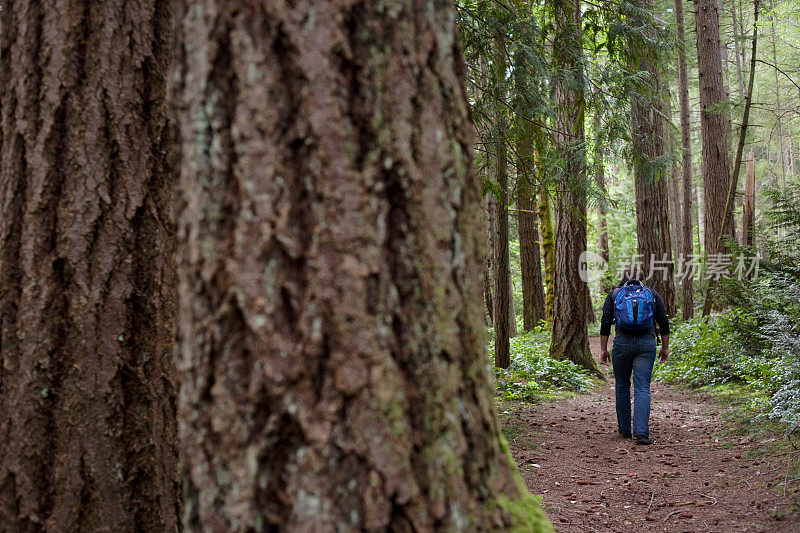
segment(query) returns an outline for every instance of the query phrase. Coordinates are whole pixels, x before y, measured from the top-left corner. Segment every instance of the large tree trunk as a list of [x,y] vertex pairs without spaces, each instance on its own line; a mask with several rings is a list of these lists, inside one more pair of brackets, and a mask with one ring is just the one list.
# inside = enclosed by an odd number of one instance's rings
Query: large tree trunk
[[452,8],[449,3],[256,2],[212,1],[196,4],[183,0],[178,15],[182,45],[177,52],[182,153],[181,187],[183,196],[178,257],[180,309],[180,441],[185,464],[185,526],[190,530],[391,531],[550,529],[539,507],[520,485],[502,442],[494,414],[482,320],[479,277],[484,258],[484,237],[480,227],[480,184],[471,166],[472,135]]
[[729,197],[728,193],[733,185],[730,174],[729,139],[730,127],[726,111],[728,103],[723,78],[720,46],[718,0],[694,0],[696,8],[695,19],[696,23],[700,93],[702,150],[704,181],[705,215],[705,251],[708,256],[724,253],[727,249],[724,242],[724,236],[734,237],[733,220],[733,201],[728,201]]
[[160,2],[44,2],[21,0],[2,4],[0,85],[0,206],[0,381],[0,531],[175,531],[179,514],[173,356],[175,296],[172,261],[174,226],[171,213],[174,173],[168,161],[172,137],[165,108],[166,78],[169,66],[172,17],[170,5]]
[[603,378],[589,350],[587,330],[588,308],[588,286],[579,276],[580,257],[587,245],[586,155],[584,145],[584,117],[585,107],[582,66],[581,15],[580,2],[576,0],[548,0],[555,25],[553,39],[556,105],[556,149],[559,159],[556,192],[555,269],[551,356],[558,360],[568,359],[588,369]]
[[682,291],[682,310],[684,319],[689,319],[693,317],[694,303],[692,275],[686,273],[686,267],[693,254],[693,246],[694,238],[692,213],[693,213],[692,165],[688,81],[688,73],[686,61],[686,47],[683,0],[674,0],[675,7],[678,47],[678,88],[680,112],[681,140],[681,176],[683,200],[683,222],[681,226],[680,252],[684,265],[684,276],[681,281]]
[[[642,267],[648,279],[647,284],[651,286],[662,296],[669,315],[673,316],[675,312],[675,296],[669,218],[669,207],[668,176],[663,165],[657,161],[664,156],[663,98],[658,69],[658,52],[644,40],[629,43],[632,64],[633,72],[644,72],[647,76],[647,86],[640,86],[639,94],[632,97],[632,143],[634,162],[638,253],[642,255]],[[635,6],[641,11],[653,12],[652,0],[639,0]],[[638,24],[647,24],[642,19]]]

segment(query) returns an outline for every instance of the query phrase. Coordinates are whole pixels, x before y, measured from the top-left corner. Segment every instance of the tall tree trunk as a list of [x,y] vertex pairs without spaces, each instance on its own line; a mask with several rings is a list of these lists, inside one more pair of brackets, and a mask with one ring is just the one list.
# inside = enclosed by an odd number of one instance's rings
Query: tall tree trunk
[[[674,0],[675,7],[678,47],[678,88],[680,112],[681,136],[681,176],[683,199],[683,217],[681,245],[681,253],[685,268],[688,264],[689,259],[693,254],[694,234],[693,230],[692,207],[692,177],[691,130],[689,104],[688,79],[688,73],[686,61],[686,47],[683,0]],[[693,280],[691,275],[685,275],[681,281],[682,291],[682,303],[683,319],[692,319],[694,310]],[[686,268],[682,269],[686,273]]]
[[[725,236],[735,237],[733,225],[733,201],[727,201],[729,190],[734,190],[730,170],[729,143],[730,126],[727,116],[728,101],[726,96],[721,61],[718,0],[694,0],[696,8],[695,20],[696,24],[700,95],[703,169],[704,173],[705,223],[705,252],[710,258],[727,250],[724,241]],[[707,297],[704,314],[709,311],[712,298]]]
[[[508,212],[507,208],[508,198],[507,148],[504,139],[500,138],[505,129],[501,127],[495,132],[494,143],[495,154],[494,177],[500,188],[500,198],[494,201],[496,230],[493,236],[494,253],[494,266],[493,277],[495,298],[494,302],[495,366],[507,369],[510,364],[509,339],[512,335],[510,326],[515,322],[512,318],[512,299],[509,256]],[[497,117],[502,125],[501,112]]]
[[[548,323],[552,325],[553,317],[554,287],[555,271],[555,243],[552,219],[550,191],[547,186],[543,184],[540,189],[539,194],[538,214],[541,231],[541,249],[545,275],[544,279],[545,293],[545,318]],[[537,148],[535,157],[537,172],[539,176],[542,168],[539,150]]]
[[579,276],[580,258],[587,244],[586,156],[584,146],[584,120],[585,104],[583,88],[581,18],[580,2],[576,0],[548,0],[555,24],[553,39],[556,105],[556,149],[559,160],[556,190],[555,270],[551,356],[558,360],[569,359],[603,378],[589,349],[587,332],[588,302],[588,286]]
[[514,67],[514,79],[516,96],[515,109],[515,129],[517,133],[516,197],[523,304],[523,326],[525,331],[530,331],[545,319],[545,306],[539,238],[536,192],[536,185],[541,181],[539,175],[535,174],[534,131],[527,119],[525,101],[525,95],[529,92],[530,74],[522,55],[516,55]]
[[[602,139],[600,134],[601,126],[601,119],[599,114],[595,112],[594,125],[594,131],[595,137],[593,162],[596,175],[597,185],[601,193],[598,203],[598,253],[607,264],[610,258],[609,251],[609,244],[607,223],[606,188],[605,171]],[[601,281],[600,291],[604,293],[610,289],[606,285],[605,277]]]
[[742,229],[742,244],[746,246],[753,246],[753,235],[755,215],[755,161],[754,152],[750,151],[747,155],[746,168],[745,194],[743,210]]
[[188,530],[402,531],[518,529],[552,530],[534,500],[524,489],[504,448],[494,414],[482,327],[479,276],[484,256],[480,217],[480,184],[471,168],[472,133],[452,8],[448,3],[315,2],[294,4],[240,1],[192,3],[179,2],[178,94],[182,149],[180,237],[178,256],[180,311],[180,437],[185,466],[185,525]]
[[3,4],[0,40],[3,57],[0,78],[0,206],[0,386],[0,531],[175,531],[179,514],[173,356],[175,299],[172,259],[174,232],[172,213],[173,170],[168,161],[172,141],[165,103],[172,21],[171,7],[165,2],[42,2],[23,0]]
[[482,206],[483,224],[486,231],[486,244],[485,265],[482,277],[484,298],[486,309],[486,317],[487,325],[493,327],[494,322],[493,318],[494,314],[493,291],[492,290],[493,255],[492,232],[493,225],[492,204],[493,195],[487,194],[482,201]]
[[[648,279],[647,284],[653,287],[662,297],[670,315],[674,315],[676,309],[669,218],[669,206],[668,177],[665,167],[657,161],[664,156],[664,139],[663,98],[658,69],[658,51],[646,44],[650,41],[643,40],[629,43],[628,49],[636,51],[631,54],[633,70],[646,73],[647,86],[640,86],[638,93],[632,97],[632,144],[634,156],[634,177],[635,185],[638,253],[642,255],[642,265]],[[638,0],[635,5],[639,10],[652,13],[653,7],[652,0]],[[638,24],[647,24],[643,19]]]
[[[679,171],[677,159],[673,159],[671,166],[668,173],[668,180],[670,197],[669,201],[670,205],[669,215],[671,234],[672,251],[673,258],[679,257],[682,247],[683,230],[682,229],[683,221],[681,205],[682,205],[682,198],[680,190],[682,182],[682,177]],[[671,157],[675,155],[677,147],[676,145],[674,131],[671,124],[673,115],[669,95],[664,97],[665,120],[664,125],[667,130],[665,134],[666,151]],[[676,300],[678,295],[676,290]]]
[[524,140],[520,143],[519,152],[522,160],[518,168],[517,196],[518,222],[523,300],[523,320],[525,331],[529,331],[538,325],[545,317],[545,308],[539,240],[538,222],[536,208],[537,204],[534,185],[529,180],[533,170],[531,144],[529,140]]
[[495,299],[494,306],[494,330],[495,366],[505,368],[510,367],[509,338],[513,336],[512,328],[516,323],[513,313],[513,289],[511,285],[509,249],[508,210],[509,205],[508,186],[508,151],[506,140],[508,125],[504,104],[507,98],[506,79],[506,59],[505,36],[499,29],[494,44],[496,48],[490,75],[495,111],[491,137],[494,159],[493,169],[494,179],[499,187],[499,195],[495,203],[496,231],[493,236],[494,248],[494,267],[493,275]]
[[698,239],[702,254],[706,249],[706,242],[705,237],[706,233],[705,229],[706,225],[705,220],[705,204],[703,194],[705,189],[704,184],[700,183],[695,185],[695,192],[697,200]]
[[508,296],[509,300],[509,337],[512,338],[517,336],[518,332],[516,321],[515,289],[514,283],[509,270]]

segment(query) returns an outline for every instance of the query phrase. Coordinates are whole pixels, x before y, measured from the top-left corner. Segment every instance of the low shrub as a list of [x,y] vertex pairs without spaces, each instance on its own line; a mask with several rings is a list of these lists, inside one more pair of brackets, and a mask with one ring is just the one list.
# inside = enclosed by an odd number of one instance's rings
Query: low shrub
[[721,313],[676,325],[672,331],[670,360],[655,371],[657,379],[697,387],[730,383],[740,383],[755,391],[761,391],[771,398],[766,417],[794,424],[800,420],[800,286],[795,278],[780,272],[766,272],[757,279],[747,282],[731,281],[724,286],[724,301],[729,307]]
[[[510,352],[511,364],[508,369],[496,368],[495,373],[497,380],[497,393],[502,399],[526,402],[533,402],[552,391],[561,391],[582,392],[594,386],[594,379],[581,367],[569,361],[559,361],[552,359],[549,355],[550,340],[548,330],[544,327],[538,327],[533,330],[510,339]],[[489,355],[493,357],[493,335],[490,329]]]

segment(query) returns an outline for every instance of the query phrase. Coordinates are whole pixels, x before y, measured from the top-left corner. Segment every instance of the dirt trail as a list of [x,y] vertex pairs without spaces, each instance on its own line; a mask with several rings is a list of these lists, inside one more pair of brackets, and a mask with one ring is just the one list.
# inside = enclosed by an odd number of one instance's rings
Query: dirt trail
[[[759,448],[765,445],[748,437],[725,437],[717,434],[725,428],[718,404],[658,383],[653,384],[653,410],[651,416],[652,446],[639,446],[617,435],[613,395],[613,376],[607,386],[590,394],[546,404],[510,410],[500,418],[510,438],[512,454],[531,492],[542,495],[544,508],[558,531],[775,531],[798,532],[798,484],[794,483],[785,493],[775,487],[786,470],[785,457],[762,455]],[[592,353],[599,354],[598,338],[592,340]]]

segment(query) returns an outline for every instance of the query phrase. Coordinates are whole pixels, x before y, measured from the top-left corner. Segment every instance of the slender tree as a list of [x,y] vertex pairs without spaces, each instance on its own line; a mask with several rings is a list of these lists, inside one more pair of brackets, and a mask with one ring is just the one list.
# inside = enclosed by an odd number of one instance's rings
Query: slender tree
[[543,286],[541,257],[540,252],[536,190],[536,185],[540,180],[534,173],[536,166],[534,162],[534,132],[526,112],[526,98],[530,76],[523,55],[519,53],[515,59],[514,77],[516,98],[515,126],[517,141],[517,171],[516,194],[523,302],[523,328],[528,332],[545,319],[545,302]]
[[181,146],[181,208],[178,253],[180,316],[180,442],[185,465],[185,526],[187,530],[398,531],[552,530],[532,496],[526,493],[506,451],[494,416],[482,319],[479,277],[484,257],[484,239],[480,226],[480,185],[471,165],[472,132],[452,8],[447,2],[334,2],[208,1],[199,4],[181,0],[178,11],[177,88]]
[[744,199],[742,225],[742,244],[746,246],[753,246],[754,242],[753,236],[755,215],[755,159],[754,152],[750,151],[747,156],[746,167],[745,195]]
[[495,112],[491,138],[494,155],[493,168],[494,178],[498,188],[498,197],[494,203],[495,229],[493,236],[494,269],[493,274],[494,290],[495,366],[507,369],[510,364],[509,339],[512,335],[511,326],[514,321],[511,310],[512,303],[510,269],[509,245],[508,210],[509,199],[508,192],[508,147],[505,139],[508,127],[505,110],[500,103],[506,99],[505,83],[506,71],[504,36],[497,37],[497,49],[491,71],[495,100]]
[[[553,317],[555,267],[555,242],[552,218],[551,201],[551,192],[546,184],[542,182],[539,192],[538,214],[541,232],[541,254],[544,266],[545,306],[545,320],[552,325]],[[537,175],[541,175],[542,168],[541,159],[541,151],[535,144],[535,162]]]
[[569,359],[602,377],[589,349],[587,330],[588,308],[588,286],[579,276],[580,257],[587,247],[586,157],[584,143],[585,105],[583,83],[583,63],[580,2],[576,0],[547,0],[554,24],[552,52],[554,73],[556,119],[555,148],[560,160],[556,182],[555,270],[551,354],[555,359]]
[[21,0],[3,3],[0,38],[0,206],[0,388],[0,530],[9,532],[48,531],[175,531],[179,517],[173,357],[175,298],[171,257],[174,233],[171,215],[174,174],[168,158],[172,141],[165,101],[172,23],[171,4],[159,1],[51,2]]
[[[686,59],[686,47],[683,0],[675,0],[676,27],[678,46],[678,89],[680,112],[681,142],[681,176],[683,199],[683,222],[681,226],[682,232],[680,253],[685,265],[693,254],[693,221],[692,217],[693,207],[691,139],[690,134],[691,128],[689,107],[688,74]],[[682,290],[682,310],[684,319],[692,319],[694,310],[693,281],[691,275],[686,275],[684,268],[684,277],[681,282]]]
[[[531,183],[529,171],[518,175],[517,191],[518,225],[520,244],[520,265],[522,281],[523,303],[523,321],[525,330],[529,331],[546,318],[545,311],[545,300],[543,286],[538,224],[537,202],[535,192],[535,188]],[[530,154],[524,143],[521,147],[521,153]]]
[[[594,116],[594,144],[593,165],[598,187],[601,193],[598,203],[598,253],[607,264],[610,258],[609,242],[607,222],[607,211],[605,169],[603,139],[601,134],[602,128],[602,122],[600,113],[596,112]],[[605,285],[605,278],[601,282],[601,292],[605,292],[610,288]]]
[[494,305],[492,290],[492,259],[493,255],[492,234],[492,218],[491,213],[492,207],[490,203],[493,197],[491,194],[484,196],[482,203],[482,211],[484,226],[487,235],[486,244],[486,255],[482,278],[483,286],[483,291],[486,309],[487,325],[493,327]]
[[757,58],[758,28],[759,0],[755,0],[754,7],[754,15],[750,71],[747,92],[745,99],[745,104],[734,163],[732,174],[731,183],[726,199],[726,203],[733,203],[733,195],[737,187],[738,180],[749,121],[749,117],[751,108]]

